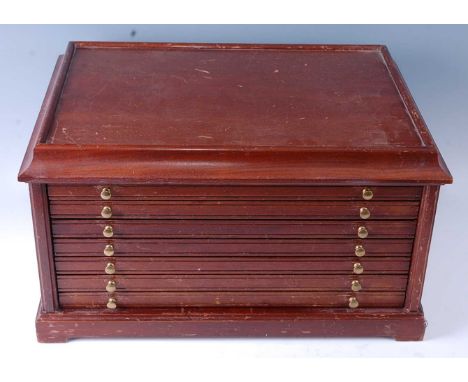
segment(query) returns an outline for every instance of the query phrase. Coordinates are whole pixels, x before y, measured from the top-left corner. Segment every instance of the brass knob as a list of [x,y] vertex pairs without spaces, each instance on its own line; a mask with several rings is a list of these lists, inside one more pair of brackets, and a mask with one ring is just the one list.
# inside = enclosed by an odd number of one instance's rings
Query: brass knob
[[101,212],[101,216],[106,219],[112,217],[112,211],[111,207],[107,206],[104,206]]
[[115,298],[109,298],[107,304],[107,308],[110,309],[116,309],[117,307],[117,302]]
[[103,251],[106,256],[113,256],[114,254],[114,248],[112,244],[109,244],[105,246],[104,251]]
[[109,280],[106,286],[106,291],[110,293],[112,293],[116,291],[116,282],[112,280]]
[[116,269],[115,270],[115,265],[112,263],[108,263],[105,268],[105,272],[106,274],[110,274],[111,275],[115,273]]
[[111,192],[110,188],[104,187],[101,191],[100,197],[101,195],[101,199],[106,200],[112,199],[111,198]]
[[112,226],[105,226],[105,229],[104,227],[103,233],[104,237],[109,238],[113,236],[113,230]]
[[353,280],[351,284],[351,289],[352,291],[357,292],[361,290],[362,288],[362,287],[359,281],[357,280]]
[[370,212],[368,208],[364,207],[363,207],[361,208],[360,209],[360,217],[363,219],[368,219],[370,216]]
[[364,256],[366,252],[363,246],[361,245],[356,245],[355,248],[355,255],[359,257],[363,257]]
[[367,238],[368,234],[368,230],[364,226],[360,226],[358,229],[358,233],[357,231],[358,237],[362,239]]
[[371,200],[373,197],[373,191],[368,188],[364,188],[362,191],[362,196],[364,200]]
[[355,263],[353,267],[353,272],[356,274],[362,274],[364,271],[364,267],[359,263]]
[[359,303],[357,299],[355,298],[357,297],[350,297],[349,300],[349,304],[348,304],[350,308],[354,309],[358,307],[359,305]]

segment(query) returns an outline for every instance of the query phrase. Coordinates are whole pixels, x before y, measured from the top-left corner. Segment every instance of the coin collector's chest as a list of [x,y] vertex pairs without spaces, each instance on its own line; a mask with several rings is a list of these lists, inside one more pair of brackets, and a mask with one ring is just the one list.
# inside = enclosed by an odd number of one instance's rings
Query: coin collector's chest
[[41,287],[41,299],[36,324],[39,342],[57,342],[79,337],[346,336],[385,336],[403,340],[421,340],[426,324],[420,303],[439,186],[453,181],[396,66],[384,46],[252,45],[120,43],[74,42],[58,60],[18,178],[29,183]]

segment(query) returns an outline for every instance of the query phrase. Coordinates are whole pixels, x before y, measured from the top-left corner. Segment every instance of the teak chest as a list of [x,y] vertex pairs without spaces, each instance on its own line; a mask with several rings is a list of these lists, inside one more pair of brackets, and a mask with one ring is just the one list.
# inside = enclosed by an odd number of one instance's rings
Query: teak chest
[[426,324],[420,303],[439,188],[453,180],[396,66],[384,45],[248,45],[72,42],[58,61],[18,177],[20,181],[29,182],[42,296],[36,322],[38,341],[55,342],[81,337],[340,336],[386,336],[401,340],[422,340]]

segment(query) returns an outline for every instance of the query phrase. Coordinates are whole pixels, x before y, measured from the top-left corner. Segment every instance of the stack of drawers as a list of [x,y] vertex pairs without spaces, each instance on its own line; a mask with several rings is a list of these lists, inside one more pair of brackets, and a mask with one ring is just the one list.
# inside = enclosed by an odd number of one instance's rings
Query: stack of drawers
[[303,306],[327,308],[403,308],[422,187],[272,186],[80,186],[48,185],[48,191],[59,302],[61,308],[85,308],[100,309],[190,306]]

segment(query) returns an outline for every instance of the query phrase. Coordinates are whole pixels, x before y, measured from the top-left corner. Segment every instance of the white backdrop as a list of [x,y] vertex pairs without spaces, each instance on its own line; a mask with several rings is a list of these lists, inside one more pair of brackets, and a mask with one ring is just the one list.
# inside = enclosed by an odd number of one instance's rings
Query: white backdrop
[[[0,327],[1,349],[8,350],[8,367],[20,371],[26,367],[38,368],[52,359],[59,371],[67,365],[79,366],[72,359],[79,359],[80,363],[105,370],[111,363],[118,365],[129,354],[139,354],[137,362],[161,363],[163,359],[209,359],[215,357],[235,357],[392,356],[468,356],[468,209],[466,200],[468,177],[468,26],[218,26],[0,26],[0,165],[1,173],[0,204],[1,276]],[[39,288],[27,186],[16,182],[16,176],[57,57],[64,49],[69,40],[159,41],[176,42],[327,43],[385,43],[397,63],[455,179],[454,185],[444,187],[441,191],[422,304],[429,324],[424,342],[398,342],[388,339],[299,339],[133,340],[77,340],[64,344],[37,344],[35,337],[34,320],[39,298]]]

